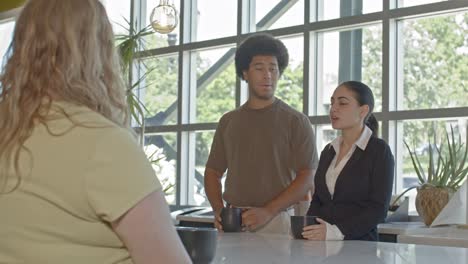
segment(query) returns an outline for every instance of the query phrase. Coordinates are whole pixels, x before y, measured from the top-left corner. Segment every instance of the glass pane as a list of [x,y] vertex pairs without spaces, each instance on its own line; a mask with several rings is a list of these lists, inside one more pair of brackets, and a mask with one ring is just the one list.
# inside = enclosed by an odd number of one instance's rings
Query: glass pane
[[144,149],[147,156],[152,165],[156,175],[161,183],[165,194],[166,200],[169,204],[175,204],[176,200],[175,195],[176,189],[177,155],[177,133],[164,133],[162,134],[154,134],[145,136],[145,145]]
[[379,112],[382,108],[382,35],[381,25],[374,25],[359,29],[337,32],[326,32],[319,35],[319,50],[318,83],[318,115],[328,114],[331,95],[340,82],[350,80],[356,80],[364,82],[372,89],[375,99],[375,105],[374,112]]
[[192,114],[190,119],[191,123],[196,123],[217,122],[225,112],[235,109],[235,87],[236,77],[235,68],[233,60],[234,56],[235,48],[220,48],[193,52],[192,55],[195,59],[197,63],[197,76],[196,91],[191,91],[196,95],[195,110],[196,117]]
[[[340,136],[341,132],[332,128],[331,124],[326,124],[322,125],[317,125],[316,128],[316,144],[318,153],[321,153],[325,146],[339,136]],[[382,137],[381,129],[382,125],[382,124],[379,120],[378,125],[379,123],[378,137]]]
[[398,0],[398,7],[406,7],[419,5],[432,3],[446,1],[448,0]]
[[403,63],[398,63],[403,76],[398,88],[403,89],[403,98],[398,98],[398,109],[427,109],[468,106],[468,12],[420,19],[406,20],[399,23],[403,40]]
[[263,0],[255,0],[255,15],[256,31],[286,27],[303,24],[304,22],[304,0],[295,1]]
[[145,105],[149,113],[147,113],[146,124],[148,126],[169,125],[177,123],[177,114],[178,110],[177,106],[178,84],[178,54],[172,54],[168,56],[148,58],[142,62],[146,67],[148,74],[143,85],[146,88],[142,97]]
[[[418,158],[424,171],[427,173],[429,162],[429,145],[433,149],[436,145],[439,149],[443,141],[445,146],[441,149],[441,153],[446,153],[447,148],[445,136],[446,132],[450,133],[452,126],[456,136],[460,133],[461,139],[465,144],[468,122],[468,117],[455,118],[440,120],[410,120],[398,122],[397,147],[400,155],[396,155],[396,172],[397,178],[395,184],[397,194],[412,186],[418,185],[418,179],[411,160],[408,150],[403,142],[405,141],[409,146],[411,150]],[[411,191],[407,194],[410,198],[410,211],[415,211],[414,199],[415,201],[416,191]]]
[[[318,20],[325,20],[335,19],[339,18],[358,15],[382,11],[382,0],[325,0],[318,0]],[[317,0],[310,0],[311,2]]]
[[0,65],[3,65],[4,59],[4,55],[5,55],[10,44],[12,39],[13,30],[14,30],[15,23],[14,21],[10,21],[5,23],[0,23],[0,51]]
[[[172,1],[167,1],[171,4],[173,4],[178,12],[178,22],[176,28],[171,32],[167,34],[162,34],[155,31],[151,28],[149,29],[154,33],[145,37],[145,49],[152,49],[170,46],[178,45],[180,37],[179,38],[180,16],[180,0],[174,0]],[[145,26],[150,25],[150,20],[153,9],[159,5],[160,0],[147,0],[146,8],[146,13]]]
[[128,34],[128,30],[129,26],[127,21],[130,21],[131,0],[101,0],[106,9],[107,14],[113,26],[114,34]]
[[197,15],[191,18],[192,24],[193,25],[191,33],[191,41],[199,41],[212,39],[236,35],[237,29],[237,1],[202,0],[193,1],[199,5],[194,7],[197,11],[192,13]]
[[275,95],[281,99],[292,107],[301,112],[304,110],[302,109],[303,103],[303,36],[298,36],[294,37],[281,39],[287,48],[289,55],[289,64],[283,73],[278,83]]
[[331,124],[326,124],[324,125],[317,125],[316,128],[316,146],[318,153],[321,153],[325,146],[335,139],[335,138],[339,136],[339,131],[332,128]]
[[204,174],[206,162],[208,158],[209,153],[213,137],[214,137],[214,131],[196,131],[195,134],[195,162],[194,175],[189,175],[195,179],[188,182],[193,182],[193,205],[206,206],[210,206],[208,199],[206,198],[204,186]]

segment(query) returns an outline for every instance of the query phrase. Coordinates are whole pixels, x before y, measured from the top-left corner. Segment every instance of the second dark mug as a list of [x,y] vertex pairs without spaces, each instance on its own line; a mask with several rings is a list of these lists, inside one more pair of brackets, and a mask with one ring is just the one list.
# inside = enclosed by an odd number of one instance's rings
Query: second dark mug
[[316,216],[292,216],[290,217],[291,223],[291,228],[292,236],[296,239],[305,239],[302,235],[303,229],[305,226],[319,224],[316,220]]
[[221,216],[221,223],[224,232],[240,232],[242,229],[242,210],[241,208],[231,207],[223,207],[221,211],[220,218]]

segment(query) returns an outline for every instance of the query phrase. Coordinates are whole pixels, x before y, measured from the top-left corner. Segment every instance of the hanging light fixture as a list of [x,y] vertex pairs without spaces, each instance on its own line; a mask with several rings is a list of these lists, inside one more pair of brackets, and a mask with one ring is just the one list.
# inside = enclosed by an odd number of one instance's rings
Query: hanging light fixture
[[155,31],[162,34],[166,34],[172,32],[176,27],[178,23],[178,16],[177,11],[172,1],[166,0],[160,0],[159,4],[153,9],[150,17],[150,21],[151,25]]

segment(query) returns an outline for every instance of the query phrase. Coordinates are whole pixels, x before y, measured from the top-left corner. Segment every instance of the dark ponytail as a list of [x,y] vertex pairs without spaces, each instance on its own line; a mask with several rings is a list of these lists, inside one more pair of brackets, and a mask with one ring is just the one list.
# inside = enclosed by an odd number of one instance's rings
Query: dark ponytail
[[365,124],[371,129],[373,136],[378,136],[379,125],[377,120],[373,114],[372,113],[368,115],[367,120],[365,120]]
[[369,111],[368,115],[364,119],[364,124],[368,126],[372,131],[374,136],[378,136],[378,122],[375,117],[372,113],[374,108],[374,97],[371,89],[365,84],[361,82],[357,81],[346,81],[338,86],[344,86],[349,89],[355,94],[355,98],[358,102],[360,106],[365,105],[369,105]]

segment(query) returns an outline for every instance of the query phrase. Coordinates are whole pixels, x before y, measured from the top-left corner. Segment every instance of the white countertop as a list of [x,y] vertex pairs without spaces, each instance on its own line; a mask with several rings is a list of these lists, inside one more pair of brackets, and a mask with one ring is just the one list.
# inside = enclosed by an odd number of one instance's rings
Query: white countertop
[[207,206],[207,208],[187,214],[183,215],[177,215],[176,218],[177,221],[188,221],[204,223],[214,223],[214,216],[211,208]]
[[420,222],[393,222],[391,223],[383,223],[378,225],[378,233],[383,234],[391,234],[396,235],[405,234],[412,231],[417,230],[428,230],[428,226],[427,228],[424,223]]
[[[463,247],[468,248],[468,229],[462,229],[455,226],[447,226],[428,228],[423,222],[394,222],[390,223],[383,223],[378,225],[378,232],[381,234],[397,235],[396,242],[401,243],[427,245],[432,245],[454,247]],[[210,207],[190,214],[177,216],[177,220],[182,221],[194,221],[206,223],[213,223],[213,217]]]
[[295,264],[306,263],[325,263],[332,264],[345,263],[349,264],[382,263],[394,264],[398,263],[433,264],[453,264],[468,263],[468,249],[448,247],[376,242],[358,241],[317,241],[295,240],[287,236],[281,235],[246,233],[219,233],[217,251],[213,263],[239,264],[252,263],[256,264],[267,263],[291,263]]
[[444,226],[432,227],[430,228],[426,226],[421,222],[397,222],[393,223],[378,224],[378,232],[382,234],[390,234],[397,235],[397,243],[406,243],[426,245],[448,246],[453,247],[463,247],[468,248],[468,229],[455,226]]
[[468,248],[468,229],[460,228],[456,226],[446,226],[442,227],[438,227],[422,229],[416,229],[409,231],[404,234],[398,235],[397,240],[398,243],[409,243],[427,245],[435,245],[455,247],[461,247]]

